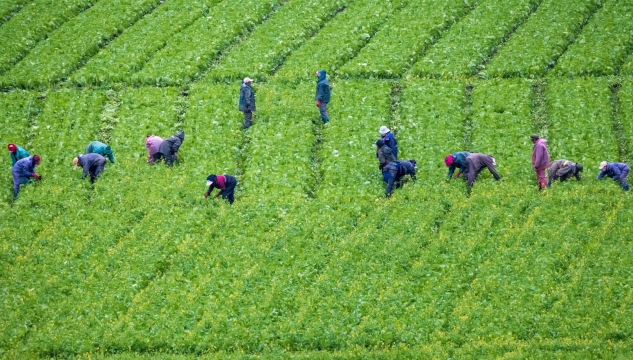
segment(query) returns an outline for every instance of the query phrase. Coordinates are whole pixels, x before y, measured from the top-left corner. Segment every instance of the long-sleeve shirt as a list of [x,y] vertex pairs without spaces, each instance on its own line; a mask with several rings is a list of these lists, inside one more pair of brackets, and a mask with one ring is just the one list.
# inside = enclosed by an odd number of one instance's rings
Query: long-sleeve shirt
[[[79,157],[79,164],[83,169],[83,174],[82,178],[85,178],[89,174],[92,167],[96,167],[98,168],[104,166],[106,161],[104,157],[98,154],[94,153],[90,153]],[[98,171],[92,174],[93,175],[98,175]]]
[[575,176],[577,180],[582,180],[576,168],[576,163],[563,159],[559,159],[561,160],[556,160],[549,165],[548,171],[549,183],[556,180],[560,177],[563,181],[572,176]]
[[107,156],[110,162],[114,164],[114,156],[111,147],[101,142],[97,141],[93,141],[86,147],[85,152],[87,154],[91,153],[95,153],[105,157],[106,156]]
[[16,162],[12,169],[12,173],[14,184],[14,196],[17,196],[19,192],[19,186],[35,174],[35,169],[36,165],[33,160],[33,157],[27,157]]
[[605,176],[612,178],[614,181],[622,183],[623,178],[626,182],[626,176],[630,170],[629,166],[624,163],[607,163],[607,165],[598,175],[595,179],[601,179]]
[[550,159],[545,140],[543,139],[538,139],[535,143],[533,148],[532,161],[532,165],[534,169],[538,170],[545,169],[548,165],[550,163]]
[[386,134],[381,136],[381,139],[385,144],[386,145],[390,147],[395,158],[398,159],[398,149],[397,140],[396,140],[394,135],[390,132],[386,133]]
[[154,156],[159,150],[160,146],[163,141],[163,139],[157,136],[151,135],[153,136],[148,137],[145,144],[146,148],[148,152],[148,157],[147,162],[150,163],[154,162]]
[[469,164],[468,173],[468,186],[472,187],[473,183],[476,179],[479,172],[483,167],[487,167],[495,179],[499,181],[500,177],[495,168],[493,164],[493,158],[489,155],[478,153],[471,153],[467,158],[467,162],[472,163],[472,169]]
[[226,179],[224,175],[218,175],[215,182],[208,188],[206,195],[209,196],[213,190],[214,189],[218,189],[221,191],[216,194],[216,197],[220,196],[223,190],[226,190]]
[[16,163],[18,161],[25,158],[27,158],[31,155],[26,150],[19,146],[17,146],[17,148],[16,152],[12,152],[10,153],[11,163],[13,167]]
[[461,173],[465,173],[467,168],[466,167],[466,158],[471,154],[468,152],[457,152],[452,154],[453,161],[452,163],[448,168],[448,177],[449,179],[453,176],[455,169],[459,169],[460,174]]

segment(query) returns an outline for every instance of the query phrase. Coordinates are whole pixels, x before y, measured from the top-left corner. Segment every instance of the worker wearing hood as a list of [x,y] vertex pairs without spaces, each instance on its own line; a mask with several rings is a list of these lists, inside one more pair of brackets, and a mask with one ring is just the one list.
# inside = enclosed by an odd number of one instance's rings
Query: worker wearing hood
[[317,77],[316,96],[315,95],[316,105],[319,109],[322,120],[324,124],[328,123],[329,119],[328,110],[328,104],[330,101],[330,88],[329,83],[326,77],[326,70],[320,70],[315,73]]
[[164,158],[167,165],[171,167],[175,161],[178,161],[177,154],[178,156],[178,151],[184,140],[185,135],[184,131],[180,131],[174,136],[168,138],[163,141],[162,142],[159,147],[159,151],[154,155],[154,159],[157,160]]

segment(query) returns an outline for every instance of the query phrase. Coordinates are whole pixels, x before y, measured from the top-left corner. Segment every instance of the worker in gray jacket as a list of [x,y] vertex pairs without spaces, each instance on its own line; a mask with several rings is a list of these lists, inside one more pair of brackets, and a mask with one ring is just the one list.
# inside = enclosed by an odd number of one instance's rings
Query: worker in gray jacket
[[174,162],[178,161],[178,153],[179,149],[184,141],[185,136],[184,131],[179,131],[176,135],[168,138],[162,141],[159,147],[158,152],[154,155],[154,159],[157,161],[164,157],[165,160],[165,164],[170,167],[173,166]]
[[93,183],[99,176],[103,171],[106,163],[106,159],[102,156],[98,154],[94,153],[89,153],[91,154],[79,155],[73,159],[73,163],[76,168],[80,167],[83,168],[83,172],[82,179],[85,179],[88,174],[90,175],[90,182]]
[[551,183],[559,179],[562,183],[567,180],[573,176],[579,181],[581,180],[580,174],[583,170],[583,166],[579,163],[575,163],[571,161],[563,159],[559,159],[554,161],[549,164],[548,171],[548,180],[547,187],[551,187]]
[[239,111],[243,112],[244,116],[244,121],[243,128],[248,129],[252,124],[252,114],[256,109],[255,95],[251,86],[253,80],[247,77],[243,81],[240,90],[239,107]]
[[500,177],[495,168],[496,164],[495,160],[492,156],[480,153],[472,153],[466,157],[467,176],[463,179],[467,181],[468,187],[472,187],[474,182],[477,178],[479,173],[485,168],[487,168],[496,180],[500,180]]

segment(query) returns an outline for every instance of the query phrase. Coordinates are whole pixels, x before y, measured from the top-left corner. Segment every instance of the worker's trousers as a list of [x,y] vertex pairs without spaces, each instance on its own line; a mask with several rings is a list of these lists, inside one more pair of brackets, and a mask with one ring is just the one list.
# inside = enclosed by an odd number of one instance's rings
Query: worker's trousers
[[535,169],[539,186],[539,190],[544,188],[547,186],[547,182],[545,172],[546,168],[541,168],[539,169]]
[[245,129],[249,128],[252,124],[252,111],[244,111],[244,121],[243,128]]
[[627,191],[629,190],[629,185],[627,179],[628,175],[630,170],[628,169],[621,171],[620,182],[620,183],[623,189]]
[[319,107],[319,111],[323,122],[324,124],[328,122],[329,122],[328,108],[328,103],[322,102],[321,102]]

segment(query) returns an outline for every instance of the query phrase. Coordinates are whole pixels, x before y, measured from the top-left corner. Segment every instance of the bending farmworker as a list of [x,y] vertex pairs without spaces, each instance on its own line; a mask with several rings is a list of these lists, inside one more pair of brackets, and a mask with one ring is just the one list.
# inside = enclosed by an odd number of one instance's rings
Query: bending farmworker
[[252,119],[253,113],[256,109],[255,95],[253,90],[251,86],[253,80],[247,77],[243,81],[240,90],[239,107],[239,111],[243,112],[244,116],[244,120],[243,129],[248,129],[252,124]]
[[83,168],[83,172],[82,179],[85,179],[88,174],[90,175],[90,182],[93,183],[100,175],[103,171],[106,163],[106,159],[102,156],[95,153],[80,155],[73,159],[73,163],[76,168],[80,167]]
[[378,140],[375,144],[377,148],[376,156],[379,162],[379,170],[381,171],[384,182],[388,182],[389,178],[389,173],[386,169],[386,166],[396,160],[395,156],[394,156],[390,147],[384,144],[383,140]]
[[414,182],[416,179],[416,172],[417,166],[415,160],[409,160],[407,161],[395,161],[385,166],[385,171],[388,172],[388,176],[386,192],[386,197],[389,198],[392,194],[395,184],[395,188],[399,188],[403,186],[405,176],[410,175]]
[[484,168],[488,168],[490,172],[497,181],[501,179],[495,168],[496,164],[495,160],[492,156],[484,154],[478,153],[472,153],[466,158],[467,176],[464,177],[464,179],[467,183],[468,187],[472,187],[474,182],[477,178],[479,174]]
[[163,139],[159,137],[152,134],[150,137],[150,135],[146,136],[145,141],[145,146],[148,153],[147,163],[154,164],[155,160],[154,156],[159,152],[159,148],[163,141]]
[[34,155],[34,156],[21,159],[16,162],[12,169],[13,180],[14,184],[14,198],[18,197],[20,186],[28,183],[32,178],[40,180],[42,178],[37,174],[35,172],[35,167],[40,164],[40,155]]
[[319,109],[319,110],[323,124],[329,123],[328,104],[330,101],[330,88],[329,83],[326,77],[326,70],[320,70],[315,73],[317,77],[316,96],[315,94],[316,105]]
[[599,165],[600,172],[597,177],[598,180],[602,179],[605,176],[609,177],[620,184],[625,191],[629,191],[629,187],[627,179],[630,169],[628,165],[624,163],[619,163],[615,162],[611,163],[604,161]]
[[11,165],[12,167],[20,160],[28,157],[31,155],[26,150],[21,147],[16,145],[17,144],[8,144],[8,150],[10,154],[11,161]]
[[230,175],[225,174],[221,175],[216,175],[212,174],[207,177],[207,183],[208,189],[204,196],[205,198],[209,197],[214,189],[219,189],[220,191],[216,194],[216,198],[220,196],[224,199],[229,201],[230,204],[233,204],[234,200],[234,193],[237,182],[236,178]]
[[559,179],[562,183],[567,180],[573,176],[575,176],[578,181],[582,180],[579,173],[583,171],[583,167],[581,164],[572,162],[572,161],[562,159],[556,160],[549,165],[548,172],[548,180],[547,187],[551,187],[551,183]]
[[156,162],[162,158],[166,159],[165,162],[169,167],[173,166],[174,162],[178,162],[178,152],[180,147],[184,141],[185,136],[184,131],[180,131],[174,136],[168,138],[163,141],[160,145],[157,153],[153,156]]
[[532,134],[530,137],[534,144],[532,156],[532,169],[536,172],[538,183],[539,191],[545,188],[547,184],[545,176],[545,171],[548,166],[550,159],[547,147],[546,140],[542,139],[536,134]]
[[459,178],[462,173],[465,177],[467,173],[466,158],[471,154],[468,152],[456,152],[447,156],[444,160],[445,165],[448,167],[448,180],[450,180],[453,176],[455,169],[459,169],[456,175],[455,173],[455,178]]
[[107,156],[110,162],[114,164],[114,156],[112,150],[110,146],[98,141],[93,141],[86,147],[85,152],[86,154],[95,153],[105,157]]

